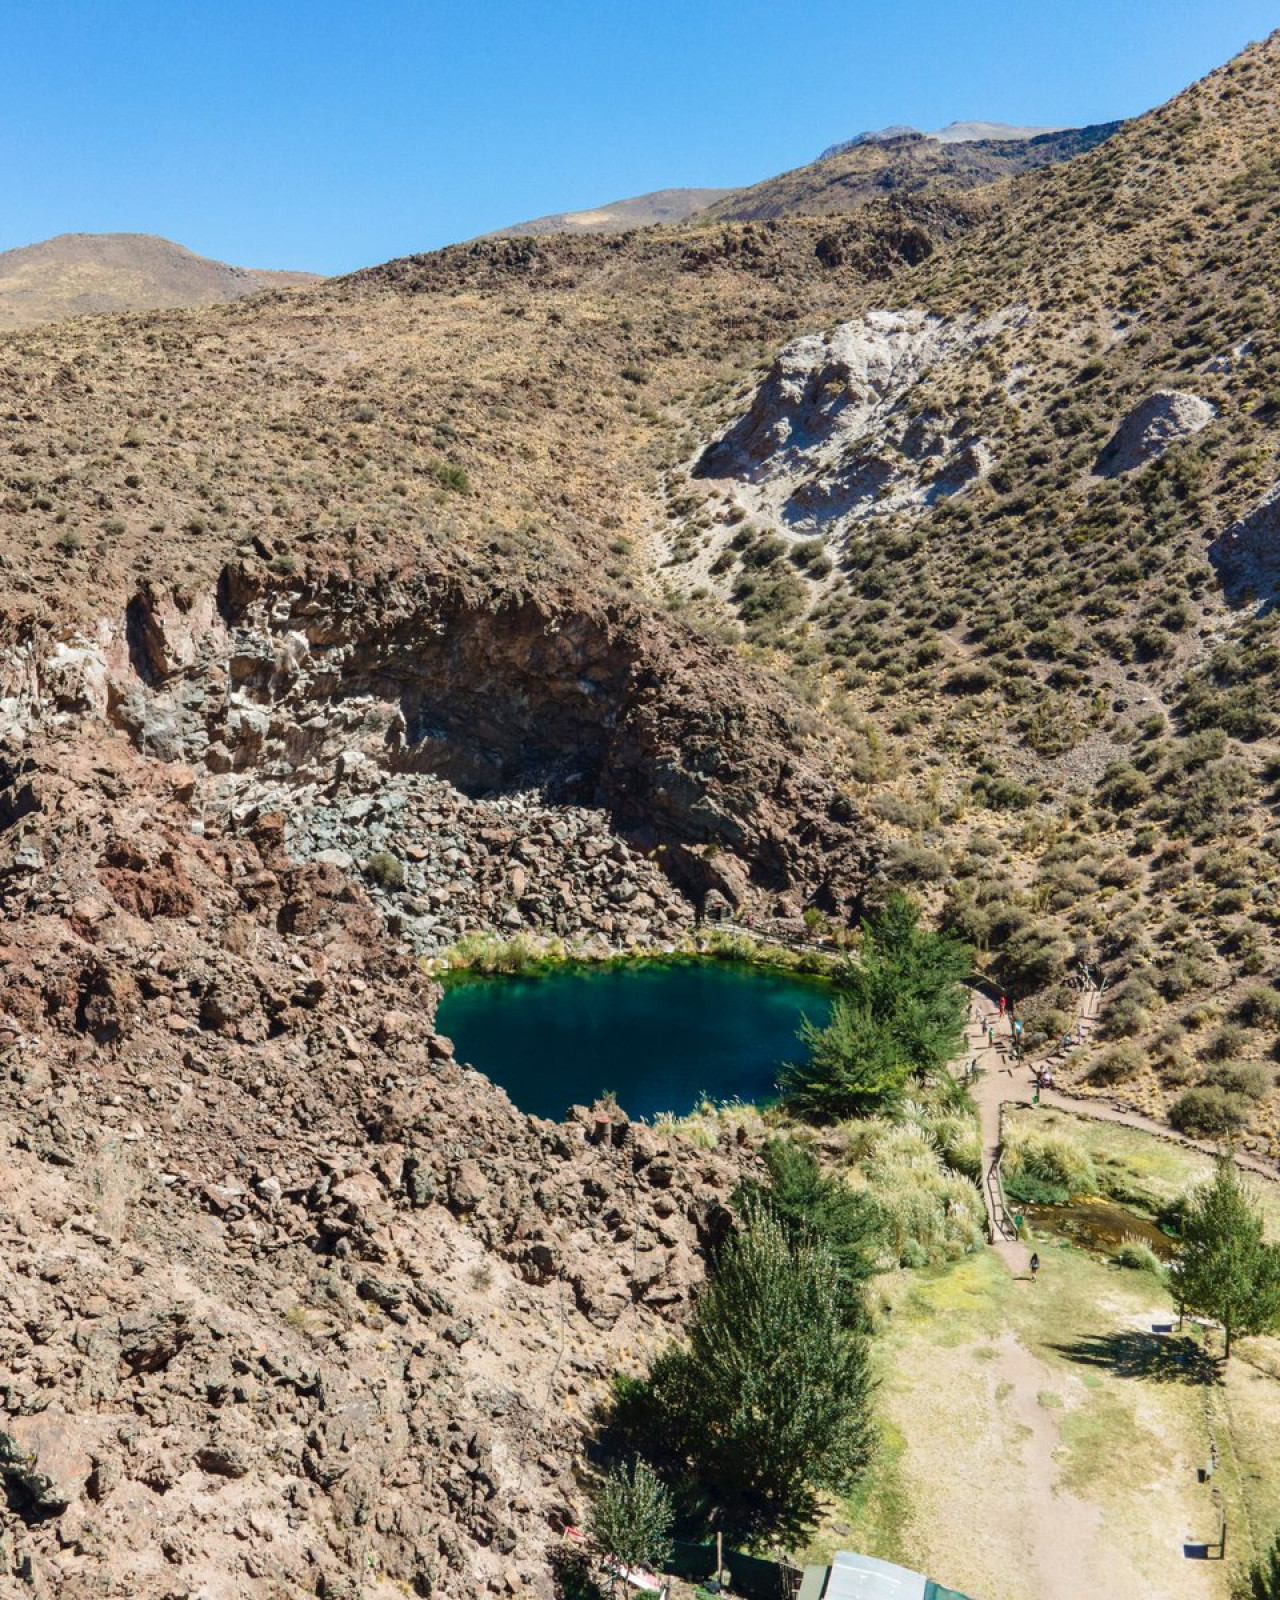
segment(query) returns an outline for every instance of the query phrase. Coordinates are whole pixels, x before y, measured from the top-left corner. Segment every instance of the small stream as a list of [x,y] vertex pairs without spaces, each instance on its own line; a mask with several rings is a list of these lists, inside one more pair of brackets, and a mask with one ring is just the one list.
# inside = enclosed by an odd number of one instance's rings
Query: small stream
[[1034,1232],[1050,1234],[1097,1254],[1113,1256],[1126,1240],[1135,1240],[1148,1245],[1161,1260],[1171,1259],[1177,1243],[1149,1220],[1113,1202],[1102,1199],[1079,1199],[1063,1205],[1014,1205],[1013,1209],[1020,1212]]

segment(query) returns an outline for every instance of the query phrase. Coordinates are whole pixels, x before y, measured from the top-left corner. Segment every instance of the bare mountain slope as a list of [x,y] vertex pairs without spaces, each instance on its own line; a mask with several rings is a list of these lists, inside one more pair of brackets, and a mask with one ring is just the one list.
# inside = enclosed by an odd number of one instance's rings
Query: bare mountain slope
[[[1280,851],[1275,826],[1280,768],[1280,550],[1275,505],[1280,476],[1280,277],[1275,264],[1280,201],[1279,34],[1074,161],[1019,177],[992,195],[988,217],[890,284],[863,289],[833,326],[815,327],[777,353],[762,380],[716,402],[707,446],[672,489],[681,517],[668,544],[677,596],[715,592],[759,648],[789,655],[816,701],[867,737],[866,781],[898,784],[874,809],[900,823],[893,869],[907,882],[933,881],[950,922],[986,947],[1015,991],[1041,991],[1046,1017],[1061,1014],[1052,986],[1075,956],[1107,964],[1123,985],[1107,1052],[1078,1058],[1086,1085],[1149,1110],[1239,1129],[1258,1150],[1277,1150],[1274,999],[1250,997],[1247,984],[1280,971]],[[1205,1030],[1207,994],[1221,1029]]]
[[316,281],[317,274],[244,269],[202,257],[171,241],[145,234],[65,234],[42,242],[0,253],[0,332],[83,315],[209,305],[236,300],[268,288],[279,288]]
[[603,206],[583,211],[552,214],[497,230],[490,237],[510,237],[533,236],[557,233],[597,233],[616,232],[638,227],[676,224],[704,210],[736,191],[720,188],[674,188],[657,191],[632,198],[610,202]]
[[1086,128],[1045,133],[1030,137],[955,139],[907,131],[882,138],[861,139],[845,147],[838,146],[813,163],[734,192],[700,212],[700,220],[748,220],[793,215],[840,215],[890,194],[920,197],[958,194],[1020,173],[1069,160],[1110,138],[1121,124],[1109,123]]
[[690,220],[747,220],[781,216],[842,214],[888,194],[943,196],[991,183],[1002,177],[1066,160],[1108,138],[1119,122],[1081,129],[1016,128],[989,122],[954,123],[930,135],[903,127],[865,135],[829,148],[814,163],[742,189],[668,189],[580,212],[553,214],[498,230],[490,237],[512,237],[561,233],[611,232]]

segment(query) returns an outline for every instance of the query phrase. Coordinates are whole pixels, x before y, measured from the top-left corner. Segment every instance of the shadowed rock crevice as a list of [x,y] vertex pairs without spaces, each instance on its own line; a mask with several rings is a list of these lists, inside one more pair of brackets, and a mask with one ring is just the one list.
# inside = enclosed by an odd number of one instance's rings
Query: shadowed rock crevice
[[[130,611],[128,630],[134,682],[115,687],[111,715],[139,747],[168,761],[184,761],[216,775],[261,774],[288,784],[326,782],[344,763],[371,762],[389,777],[422,773],[444,779],[473,801],[534,792],[553,804],[596,807],[696,902],[712,887],[738,903],[755,891],[816,901],[833,912],[855,911],[876,863],[871,835],[853,804],[819,771],[806,751],[800,710],[779,692],[748,679],[722,648],[623,606],[592,612],[519,598],[477,599],[422,583],[362,585],[334,578],[315,588],[277,583],[243,563],[222,573],[215,607],[181,609],[149,595]],[[206,608],[217,621],[202,631],[191,624]],[[159,663],[181,663],[159,680]]]

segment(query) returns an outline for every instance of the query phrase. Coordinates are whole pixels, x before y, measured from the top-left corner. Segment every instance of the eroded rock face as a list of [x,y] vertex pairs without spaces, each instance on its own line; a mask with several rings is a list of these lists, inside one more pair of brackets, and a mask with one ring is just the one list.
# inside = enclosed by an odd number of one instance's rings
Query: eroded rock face
[[1256,506],[1233,524],[1210,545],[1209,557],[1219,572],[1229,595],[1237,600],[1251,595],[1260,600],[1271,599],[1280,587],[1280,484],[1277,484]]
[[1123,475],[1158,459],[1174,444],[1199,432],[1216,417],[1216,408],[1195,394],[1173,391],[1157,391],[1143,400],[1127,414],[1100,454],[1094,468],[1095,475],[1106,477]]
[[[444,780],[462,797],[491,808],[503,795],[536,795],[554,805],[597,808],[696,905],[712,886],[734,899],[798,894],[838,913],[854,910],[876,860],[868,829],[852,807],[811,765],[787,707],[747,679],[726,655],[696,637],[657,629],[639,612],[559,613],[529,601],[481,605],[415,585],[279,584],[248,563],[224,572],[217,615],[188,637],[185,616],[146,590],[131,603],[127,663],[116,647],[108,713],[143,752],[189,765],[218,781],[204,789],[222,809],[290,808],[296,837],[303,837],[321,794],[364,763],[366,791],[384,780],[377,804],[384,811],[408,804],[415,774]],[[317,818],[309,831],[317,846],[361,857],[381,847]],[[650,868],[642,868],[649,896],[659,902]],[[491,823],[507,825],[499,804]]]
[[972,319],[947,320],[918,311],[875,311],[856,321],[839,325],[830,335],[801,337],[783,350],[743,419],[705,452],[696,469],[700,477],[737,479],[744,504],[755,514],[798,533],[842,535],[862,522],[928,505],[978,479],[989,466],[984,445],[964,425],[931,408],[913,405],[918,386],[936,366],[975,352],[1023,315],[1010,310],[982,322]]
[[422,583],[277,580],[247,561],[227,570],[216,597],[171,596],[148,587],[65,649],[27,635],[0,662],[0,1476],[9,1516],[0,1539],[0,1589],[19,1581],[34,1595],[354,1596],[552,1594],[550,1551],[582,1510],[574,1471],[589,1413],[610,1379],[674,1333],[726,1227],[735,1184],[756,1165],[749,1139],[706,1150],[578,1108],[559,1125],[526,1117],[433,1031],[438,992],[419,955],[469,930],[562,932],[612,950],[682,932],[704,892],[747,904],[855,906],[875,859],[859,815],[811,762],[786,703],[742,675],[731,658],[636,611],[593,615],[508,599],[487,603]]

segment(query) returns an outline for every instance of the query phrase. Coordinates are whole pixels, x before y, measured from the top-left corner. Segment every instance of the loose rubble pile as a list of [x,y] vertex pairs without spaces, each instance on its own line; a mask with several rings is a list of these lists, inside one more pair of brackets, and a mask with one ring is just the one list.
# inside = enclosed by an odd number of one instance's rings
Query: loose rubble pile
[[470,933],[493,931],[506,935],[527,931],[556,936],[587,951],[663,944],[691,928],[694,909],[661,872],[659,855],[645,856],[615,833],[603,811],[547,804],[534,792],[474,801],[447,781],[430,775],[387,772],[354,751],[339,759],[335,780],[327,786],[224,779],[212,785],[216,809],[242,825],[275,810],[287,817],[286,838],[290,856],[360,875],[393,936],[402,936],[418,954],[436,954]]

